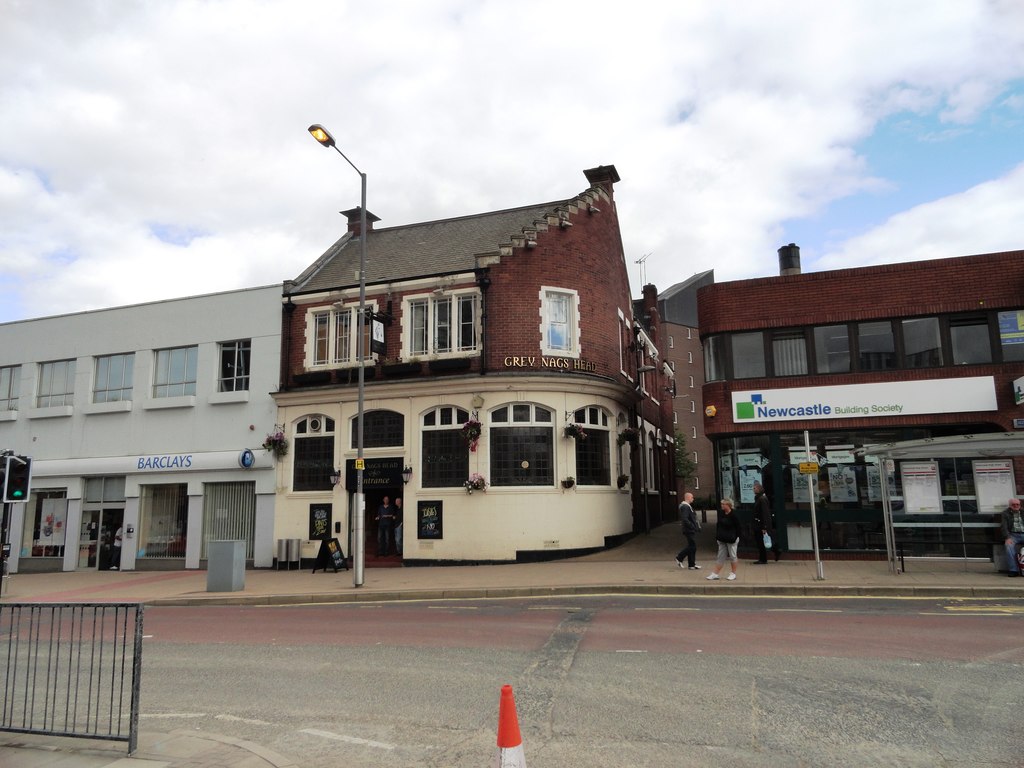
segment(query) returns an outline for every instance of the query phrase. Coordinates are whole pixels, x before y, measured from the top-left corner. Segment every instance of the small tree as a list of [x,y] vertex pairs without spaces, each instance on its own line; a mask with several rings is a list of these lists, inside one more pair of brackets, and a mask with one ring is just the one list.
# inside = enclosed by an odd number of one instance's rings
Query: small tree
[[680,432],[676,431],[675,434],[676,448],[675,455],[675,473],[678,478],[682,479],[684,487],[691,487],[692,481],[696,473],[697,466],[686,446],[686,439]]

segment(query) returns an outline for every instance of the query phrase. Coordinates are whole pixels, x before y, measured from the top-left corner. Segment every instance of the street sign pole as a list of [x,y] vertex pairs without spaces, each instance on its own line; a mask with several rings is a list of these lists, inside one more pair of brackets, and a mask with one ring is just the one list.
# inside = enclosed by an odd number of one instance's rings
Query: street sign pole
[[[816,499],[818,466],[815,466],[813,480],[809,474],[808,479],[809,498],[812,530],[812,543],[816,566],[816,580],[824,580],[822,563],[820,557],[817,523],[816,518]],[[806,459],[809,461],[811,456],[809,442],[809,433],[807,429],[804,431]]]

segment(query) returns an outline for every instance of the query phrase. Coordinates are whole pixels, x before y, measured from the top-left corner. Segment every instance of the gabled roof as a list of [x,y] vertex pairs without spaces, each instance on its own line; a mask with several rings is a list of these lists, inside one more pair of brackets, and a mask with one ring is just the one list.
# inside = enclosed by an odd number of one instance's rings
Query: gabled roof
[[[366,283],[371,284],[471,271],[476,267],[476,256],[492,254],[497,255],[502,246],[509,246],[515,237],[522,238],[524,229],[533,230],[546,227],[546,215],[566,204],[567,200],[519,208],[382,229],[370,229],[367,244]],[[347,232],[284,290],[291,294],[308,293],[357,285],[360,256],[359,238]]]

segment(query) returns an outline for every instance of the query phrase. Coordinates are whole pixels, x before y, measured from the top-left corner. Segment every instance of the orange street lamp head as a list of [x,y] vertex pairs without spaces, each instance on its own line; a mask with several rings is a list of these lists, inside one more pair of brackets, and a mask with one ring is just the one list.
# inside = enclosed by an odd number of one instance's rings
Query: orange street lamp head
[[335,141],[332,135],[322,126],[318,124],[314,124],[309,127],[308,130],[315,140],[325,147],[335,147]]

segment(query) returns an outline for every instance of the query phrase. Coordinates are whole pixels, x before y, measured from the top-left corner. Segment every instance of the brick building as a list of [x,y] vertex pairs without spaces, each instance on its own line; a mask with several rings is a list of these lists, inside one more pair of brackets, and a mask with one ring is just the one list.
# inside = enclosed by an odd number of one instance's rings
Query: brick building
[[[715,446],[718,494],[736,498],[743,517],[752,506],[754,481],[765,484],[773,505],[779,534],[790,550],[810,550],[809,490],[816,492],[820,547],[850,553],[883,550],[882,491],[892,496],[894,537],[913,555],[990,558],[996,537],[992,521],[1024,479],[1020,459],[994,456],[895,461],[891,470],[860,451],[867,445],[933,437],[1013,431],[1023,415],[1014,395],[1014,384],[1024,373],[1024,253],[1020,251],[805,274],[800,274],[798,247],[791,245],[779,249],[780,276],[713,284],[698,291],[700,331],[705,353],[704,430]],[[800,463],[817,462],[818,475],[800,473]]]
[[[357,421],[360,237],[366,236],[365,294],[371,329],[364,331],[377,345],[364,366],[365,519],[367,564],[375,564],[375,512],[384,496],[403,498],[402,556],[406,562],[499,561],[554,556],[597,548],[655,524],[675,505],[666,478],[672,462],[670,419],[657,395],[668,383],[658,357],[656,313],[645,325],[634,318],[613,193],[618,174],[612,165],[585,170],[590,187],[570,200],[383,229],[367,211],[367,232],[360,232],[360,209],[348,210],[348,232],[300,276],[283,284],[282,387],[275,397],[291,450],[280,463],[277,536],[306,538],[313,515],[325,515],[349,552],[353,529]],[[486,489],[465,487],[476,474]]]

